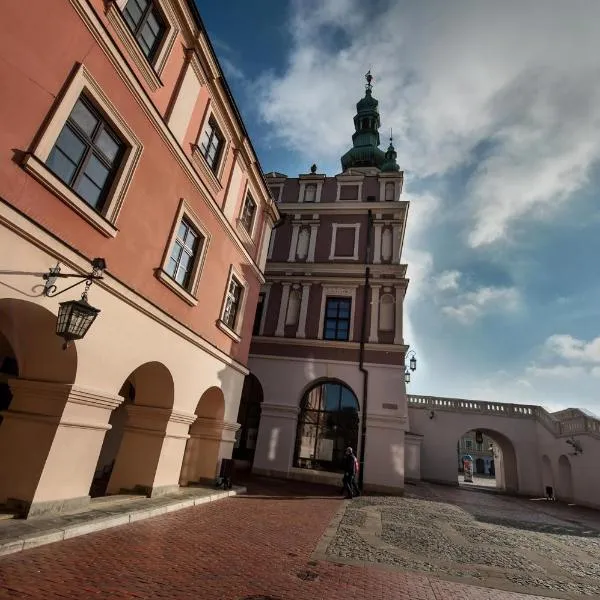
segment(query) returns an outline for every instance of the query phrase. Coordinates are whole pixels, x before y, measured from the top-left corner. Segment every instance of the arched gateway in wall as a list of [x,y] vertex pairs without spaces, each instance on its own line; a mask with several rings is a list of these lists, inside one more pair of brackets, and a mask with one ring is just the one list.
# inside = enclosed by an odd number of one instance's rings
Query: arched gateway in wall
[[343,467],[343,459],[345,448],[350,446],[356,451],[358,445],[359,427],[359,404],[356,395],[346,384],[336,380],[323,380],[313,384],[303,395],[300,405],[294,457],[294,467],[327,471],[341,471]]

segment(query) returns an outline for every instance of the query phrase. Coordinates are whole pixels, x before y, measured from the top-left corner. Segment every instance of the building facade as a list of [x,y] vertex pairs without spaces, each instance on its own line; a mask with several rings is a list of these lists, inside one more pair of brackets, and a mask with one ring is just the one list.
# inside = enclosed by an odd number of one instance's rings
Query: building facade
[[473,475],[484,475],[492,477],[495,475],[494,448],[493,440],[483,432],[470,431],[461,437],[457,444],[458,473],[462,473],[464,470],[463,458],[467,455],[471,456],[473,460]]
[[[231,455],[252,330],[271,228],[280,217],[193,0],[59,0],[37,3],[34,11],[24,2],[6,3],[0,25],[0,141],[0,405],[3,409],[0,436],[0,502],[31,516],[85,504],[91,495],[136,490],[153,496],[189,482],[214,478],[220,459]],[[107,267],[89,289],[87,299],[101,312],[84,338],[66,347],[55,333],[60,302],[79,299],[84,285],[66,290],[77,278],[46,281],[41,277],[59,262],[62,274],[88,274],[94,257],[103,257]]]
[[352,446],[361,460],[366,489],[399,492],[404,486],[406,454],[420,442],[408,433],[404,359],[407,348],[403,335],[403,304],[408,282],[401,255],[409,203],[402,200],[403,174],[398,165],[391,139],[387,153],[380,149],[378,101],[374,98],[369,74],[365,95],[358,103],[354,122],[353,147],[341,158],[342,172],[332,177],[319,173],[315,164],[308,172],[292,178],[280,173],[267,173],[268,184],[283,218],[273,231],[268,252],[266,281],[260,293],[249,360],[250,375],[241,409],[252,406],[250,423],[240,411],[241,429],[236,452],[240,459],[253,462],[254,473],[339,483],[345,447]]

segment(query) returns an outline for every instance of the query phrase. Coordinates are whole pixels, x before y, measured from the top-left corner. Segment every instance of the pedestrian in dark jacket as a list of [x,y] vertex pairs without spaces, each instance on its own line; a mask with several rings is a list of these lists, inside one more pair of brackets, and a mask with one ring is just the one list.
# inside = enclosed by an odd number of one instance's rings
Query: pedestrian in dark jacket
[[354,480],[356,472],[356,463],[352,448],[348,447],[345,454],[344,461],[344,476],[343,480],[345,496],[346,498],[351,499],[354,495]]

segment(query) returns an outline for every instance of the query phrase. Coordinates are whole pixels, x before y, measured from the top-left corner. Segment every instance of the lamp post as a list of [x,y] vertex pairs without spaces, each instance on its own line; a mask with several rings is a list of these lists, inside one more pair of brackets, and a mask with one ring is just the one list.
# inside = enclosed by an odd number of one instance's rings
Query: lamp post
[[[43,275],[45,282],[43,295],[47,297],[57,296],[85,282],[85,288],[80,299],[61,302],[59,306],[56,328],[56,334],[64,339],[63,350],[67,348],[72,341],[82,339],[87,333],[98,315],[101,311],[88,303],[88,291],[94,281],[103,278],[102,274],[106,267],[106,261],[102,258],[96,258],[91,262],[92,271],[86,275],[76,274],[67,274],[61,273],[60,265],[50,268],[48,273]],[[79,278],[79,281],[59,292],[55,283],[57,278]]]
[[[409,384],[411,380],[411,372],[416,371],[417,365],[416,353],[412,350],[406,354],[404,362],[405,370],[404,379],[406,384]],[[406,357],[410,357],[408,362],[409,366],[406,366]]]

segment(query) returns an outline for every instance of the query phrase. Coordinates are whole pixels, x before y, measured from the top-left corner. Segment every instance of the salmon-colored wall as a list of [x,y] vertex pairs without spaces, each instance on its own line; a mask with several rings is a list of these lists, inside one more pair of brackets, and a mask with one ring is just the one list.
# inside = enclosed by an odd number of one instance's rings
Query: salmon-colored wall
[[[259,283],[257,275],[210,208],[210,199],[202,197],[174,158],[170,150],[69,2],[37,2],[33,11],[26,2],[10,2],[4,5],[0,28],[0,81],[4,82],[0,96],[0,196],[69,245],[88,257],[103,256],[111,274],[237,360],[246,362]],[[69,207],[19,167],[23,154],[31,149],[35,138],[44,125],[77,62],[83,63],[143,144],[143,150],[116,224],[119,230],[116,238],[107,238],[82,219]],[[212,237],[198,287],[198,306],[191,307],[153,275],[161,267],[181,198],[191,205]],[[237,343],[215,326],[221,312],[229,270],[232,263],[246,280],[248,291],[241,343]],[[163,114],[169,103],[182,69],[184,58],[182,39],[178,37],[161,77],[165,85],[150,97]],[[186,136],[184,150],[189,156],[209,100],[207,89],[202,87]],[[222,173],[223,188],[216,199],[221,205],[233,163],[233,153],[230,147]],[[104,17],[102,0],[92,0],[109,33],[112,27]],[[68,31],[69,35],[57,35],[57,31]],[[122,54],[128,59],[126,48]]]

